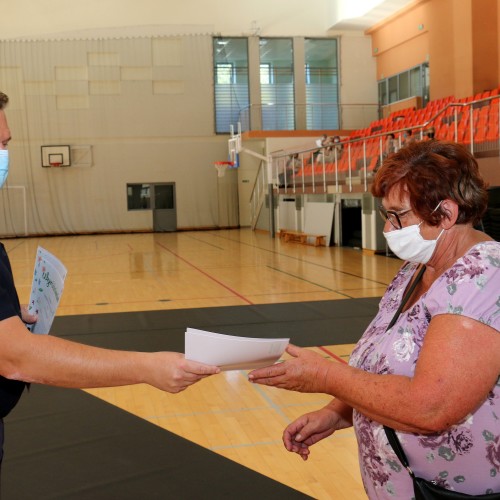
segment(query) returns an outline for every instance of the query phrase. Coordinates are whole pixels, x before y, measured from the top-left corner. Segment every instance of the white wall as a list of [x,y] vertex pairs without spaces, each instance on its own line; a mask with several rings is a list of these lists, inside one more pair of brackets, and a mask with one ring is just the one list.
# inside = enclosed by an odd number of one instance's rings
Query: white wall
[[[230,192],[236,192],[236,185],[219,187],[213,161],[227,159],[227,136],[214,135],[213,81],[211,56],[212,36],[196,36],[94,40],[14,41],[0,43],[0,89],[9,95],[10,103],[6,110],[13,138],[9,148],[12,162],[8,185],[26,187],[28,234],[57,234],[71,232],[152,230],[152,212],[127,211],[127,183],[175,182],[178,228],[238,226],[237,202],[232,214],[219,212],[219,199],[235,199]],[[40,147],[50,145],[90,145],[92,150],[92,165],[87,167],[42,168]],[[11,235],[12,217],[0,210],[0,235]],[[23,227],[13,234],[25,233]]]

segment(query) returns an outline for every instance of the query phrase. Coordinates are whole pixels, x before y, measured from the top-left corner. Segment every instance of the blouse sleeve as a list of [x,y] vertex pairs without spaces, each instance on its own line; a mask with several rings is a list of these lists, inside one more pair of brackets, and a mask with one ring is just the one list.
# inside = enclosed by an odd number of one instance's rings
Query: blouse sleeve
[[466,316],[490,326],[500,332],[500,243],[494,242],[487,242],[475,246],[436,281],[428,292],[428,296],[425,302],[430,317],[441,314],[456,314]]

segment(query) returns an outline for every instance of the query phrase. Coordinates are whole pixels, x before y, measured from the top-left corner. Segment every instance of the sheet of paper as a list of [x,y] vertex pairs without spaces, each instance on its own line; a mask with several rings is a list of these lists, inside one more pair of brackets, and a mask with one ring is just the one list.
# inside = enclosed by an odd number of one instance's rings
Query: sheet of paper
[[240,337],[187,328],[185,335],[185,357],[188,359],[219,366],[222,370],[249,370],[267,366],[275,363],[283,353],[289,342],[289,338],[262,339],[258,338]]
[[39,246],[37,250],[31,293],[28,307],[28,311],[32,314],[38,314],[38,321],[33,325],[28,325],[28,329],[33,333],[44,334],[49,333],[64,287],[64,283],[67,273],[65,266],[53,255],[43,248]]

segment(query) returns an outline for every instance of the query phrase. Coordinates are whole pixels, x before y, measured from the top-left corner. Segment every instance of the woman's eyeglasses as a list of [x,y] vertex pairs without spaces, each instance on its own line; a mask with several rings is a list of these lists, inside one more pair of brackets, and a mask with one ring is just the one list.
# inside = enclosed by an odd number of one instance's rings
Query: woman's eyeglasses
[[402,229],[402,224],[400,218],[405,216],[409,212],[413,209],[406,209],[398,212],[390,210],[386,210],[382,205],[379,208],[379,213],[384,221],[384,222],[389,221],[392,226],[397,230]]

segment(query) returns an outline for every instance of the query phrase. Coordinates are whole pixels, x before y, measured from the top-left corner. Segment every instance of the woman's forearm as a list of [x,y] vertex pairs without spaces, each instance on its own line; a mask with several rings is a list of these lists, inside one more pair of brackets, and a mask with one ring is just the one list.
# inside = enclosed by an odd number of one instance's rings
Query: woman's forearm
[[338,398],[334,398],[325,406],[330,410],[335,412],[340,415],[342,419],[346,422],[346,424],[352,425],[353,421],[353,408]]

